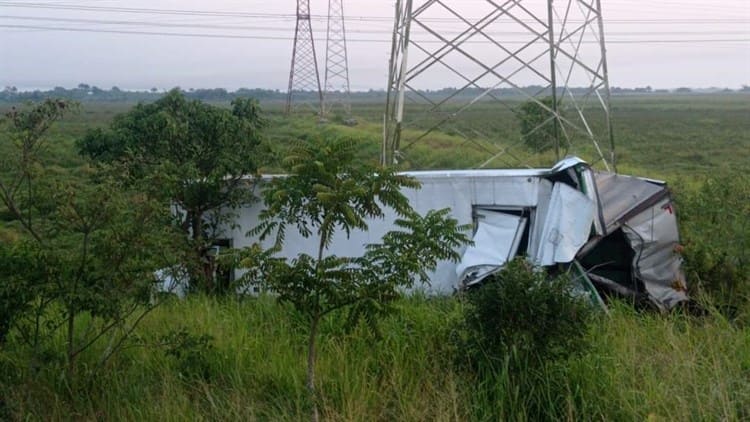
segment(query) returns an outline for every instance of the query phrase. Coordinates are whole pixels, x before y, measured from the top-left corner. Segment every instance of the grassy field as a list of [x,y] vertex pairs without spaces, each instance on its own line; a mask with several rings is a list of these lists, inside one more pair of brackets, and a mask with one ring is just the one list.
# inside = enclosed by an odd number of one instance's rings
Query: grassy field
[[[615,305],[609,315],[594,322],[588,336],[590,347],[586,353],[562,362],[554,362],[523,375],[535,381],[533,394],[502,375],[491,383],[453,370],[449,322],[460,314],[461,302],[449,299],[431,300],[415,298],[399,302],[399,313],[383,321],[382,338],[377,340],[361,331],[345,332],[340,318],[330,318],[323,329],[320,360],[321,407],[325,420],[446,420],[746,420],[750,414],[750,334],[719,316],[697,320],[678,315],[638,314],[626,305]],[[33,376],[22,376],[23,381],[6,395],[16,414],[28,420],[303,420],[309,418],[309,404],[304,386],[304,358],[305,334],[291,313],[268,298],[244,301],[193,298],[184,302],[173,302],[159,309],[139,330],[139,346],[126,350],[106,371],[93,377],[88,385],[67,385],[53,369]],[[188,357],[175,358],[164,352],[169,346],[159,345],[160,337],[181,326],[197,336],[211,335],[210,347],[194,349]],[[82,369],[95,362],[81,361]]]
[[[614,131],[620,171],[651,177],[677,178],[700,176],[743,169],[750,160],[750,94],[726,94],[722,95],[619,96],[613,98]],[[337,117],[332,118],[332,124],[320,124],[312,113],[299,115],[292,119],[284,117],[280,103],[262,104],[270,120],[267,136],[272,145],[284,144],[290,138],[321,135],[348,136],[361,142],[361,158],[379,160],[382,141],[382,124],[384,108],[381,104],[354,103],[353,114],[360,123],[352,128],[336,123]],[[72,147],[74,139],[81,136],[87,128],[106,127],[115,115],[126,111],[133,105],[124,103],[84,103],[79,113],[66,119],[53,128],[51,135],[56,141],[49,155],[50,161],[64,168],[76,168],[83,161],[75,155]],[[419,159],[419,168],[475,168],[488,158],[486,153],[465,144],[464,139],[440,132],[415,145],[413,155]],[[518,122],[508,109],[480,105],[451,127],[465,131],[471,127],[478,127],[498,141],[519,139]],[[551,155],[532,157],[529,161],[548,166],[553,159]],[[489,167],[504,167],[509,164],[498,161]],[[428,123],[413,125],[415,131],[420,127],[427,127]],[[10,105],[0,105],[0,111],[7,109]]]
[[[730,171],[745,166],[750,160],[750,95],[744,94],[723,95],[619,96],[612,99],[616,145],[621,171],[645,176],[670,178],[711,174],[717,171]],[[459,121],[415,144],[413,155],[419,159],[418,168],[474,168],[488,158],[487,154],[468,144],[460,137],[447,135],[443,132],[470,133],[473,127],[491,135],[491,140],[499,145],[520,138],[517,120],[509,109],[480,103],[471,112],[463,115]],[[340,126],[319,127],[315,117],[289,122],[281,118],[279,105],[270,105],[268,109],[274,112],[274,129],[270,136],[280,142],[303,129],[307,133],[321,131],[333,131],[352,134],[363,141],[363,155],[377,159],[382,137],[383,106],[378,104],[361,104],[354,104],[353,113],[361,123],[353,129]],[[528,162],[549,165],[553,158],[548,155],[543,157],[528,157]],[[429,127],[430,120],[411,124],[412,131]],[[515,163],[500,160],[492,163],[489,167],[504,167]],[[569,152],[591,156],[589,149],[583,147]]]
[[[380,339],[361,329],[346,331],[342,315],[331,315],[322,329],[320,359],[321,410],[325,420],[438,420],[640,420],[657,421],[750,420],[750,309],[744,300],[734,300],[731,314],[711,307],[723,300],[722,289],[731,277],[737,299],[748,294],[750,255],[750,179],[744,174],[750,167],[750,95],[719,95],[616,97],[614,101],[615,130],[622,172],[668,180],[675,187],[686,241],[690,283],[704,285],[702,301],[709,311],[706,317],[641,313],[624,304],[615,304],[590,325],[587,335],[588,348],[583,354],[524,371],[522,381],[499,368],[496,379],[481,379],[456,369],[453,362],[461,353],[451,340],[453,325],[465,304],[454,298],[407,298],[398,303],[399,311],[382,321]],[[134,343],[102,370],[70,384],[59,361],[64,338],[47,353],[49,361],[40,372],[23,364],[23,355],[10,343],[0,347],[0,419],[29,420],[308,420],[310,404],[304,385],[305,327],[291,310],[266,297],[240,300],[194,297],[184,301],[173,300],[156,310],[137,330]],[[355,128],[336,124],[320,125],[313,115],[286,119],[277,104],[269,104],[267,138],[271,151],[280,155],[288,139],[310,136],[348,136],[361,143],[361,158],[377,160],[382,139],[382,105],[356,104],[354,114],[360,122]],[[128,104],[84,104],[79,113],[54,126],[46,158],[60,178],[74,177],[85,162],[75,154],[74,143],[88,128],[106,127],[115,115],[128,110]],[[425,168],[476,167],[484,155],[470,148],[451,148],[463,142],[448,134],[437,134],[415,150]],[[510,114],[482,108],[463,124],[487,126],[502,138],[517,136],[518,126]],[[87,375],[101,351],[94,348],[80,358],[79,373]],[[0,222],[0,241],[12,241],[13,226]],[[186,334],[182,342],[174,342],[173,332]],[[272,172],[276,167],[271,159],[265,169]]]

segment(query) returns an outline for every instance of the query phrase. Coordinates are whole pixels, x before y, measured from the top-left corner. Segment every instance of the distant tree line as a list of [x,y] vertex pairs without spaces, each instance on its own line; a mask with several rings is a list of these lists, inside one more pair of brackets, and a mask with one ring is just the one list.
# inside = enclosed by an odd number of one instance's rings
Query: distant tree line
[[[53,97],[81,102],[94,101],[128,102],[149,101],[157,101],[166,95],[167,91],[152,88],[147,90],[127,90],[114,86],[109,89],[103,89],[95,86],[82,83],[73,88],[56,87],[50,90],[44,90],[23,91],[14,86],[5,87],[0,93],[0,101],[12,102],[21,101],[39,101]],[[241,88],[233,92],[222,88],[213,88],[211,89],[180,89],[187,99],[206,101],[229,101],[239,98],[253,98],[261,100],[282,100],[286,99],[286,94],[277,90]]]
[[[81,102],[127,102],[156,101],[163,97],[167,91],[154,88],[146,90],[126,90],[116,86],[106,89],[84,83],[80,83],[77,87],[71,88],[58,87],[48,90],[36,90],[30,91],[20,90],[14,86],[6,86],[0,93],[0,102],[39,101],[49,98],[58,98]],[[256,88],[242,88],[232,91],[222,88],[196,89],[180,89],[187,99],[206,101],[231,101],[238,98],[253,98],[263,102],[272,101],[285,102],[287,95],[285,91]],[[750,93],[750,86],[744,85],[739,89],[733,90],[729,88],[696,88],[682,87],[674,89],[655,89],[650,86],[631,88],[612,87],[610,92],[614,95],[647,94],[664,94],[675,93],[679,94],[702,93]],[[552,91],[541,86],[532,85],[522,88],[520,92],[514,88],[499,88],[492,90],[495,95],[522,97],[521,93],[536,96],[541,92],[550,95]],[[369,90],[350,93],[353,102],[379,99],[384,99],[386,95],[385,90]],[[419,91],[426,97],[443,97],[454,93],[459,89],[452,87]],[[478,96],[484,90],[479,87],[463,90],[457,98]],[[313,101],[317,95],[313,92],[298,92],[296,97],[303,100],[306,95]],[[576,95],[585,94],[589,88],[575,87],[569,90]],[[559,89],[558,94],[564,94],[563,90]]]

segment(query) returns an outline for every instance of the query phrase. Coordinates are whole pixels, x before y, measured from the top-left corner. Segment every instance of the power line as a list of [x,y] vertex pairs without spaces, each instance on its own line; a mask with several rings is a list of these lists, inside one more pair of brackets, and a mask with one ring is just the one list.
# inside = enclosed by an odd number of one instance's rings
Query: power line
[[[81,23],[103,25],[136,26],[151,26],[159,28],[186,28],[249,31],[263,31],[288,32],[290,28],[267,26],[249,26],[214,24],[186,23],[155,22],[141,21],[132,21],[74,18],[43,17],[0,15],[0,19],[71,23]],[[749,35],[750,31],[667,31],[645,32],[627,31],[614,31],[606,33],[609,35],[623,36],[638,35]],[[390,35],[392,31],[383,29],[355,30],[346,30],[350,33],[371,34],[386,34]],[[504,31],[495,33],[489,30],[486,34],[506,35],[528,35],[528,32],[518,31]],[[323,30],[313,31],[323,33]]]
[[[26,25],[0,24],[0,28],[15,29],[27,29],[51,31],[74,32],[140,35],[218,39],[243,39],[266,40],[294,41],[292,37],[278,36],[246,35],[234,34],[217,34],[177,32],[103,29]],[[666,39],[626,40],[607,40],[611,44],[651,44],[672,43],[679,44],[702,43],[750,43],[750,38],[732,38],[730,39],[676,39],[672,40]],[[358,43],[392,43],[387,39],[376,39],[354,38],[346,41]],[[471,44],[493,44],[489,41],[466,41]],[[526,41],[506,41],[511,44],[526,44]],[[432,40],[421,40],[420,43],[432,43]],[[598,43],[595,41],[583,41],[582,43]],[[434,43],[441,43],[439,40]]]
[[[178,15],[224,17],[267,19],[283,19],[292,20],[297,17],[292,14],[275,13],[243,12],[236,11],[228,12],[203,10],[171,9],[141,8],[105,6],[94,6],[63,4],[35,3],[0,1],[0,6],[19,8],[28,8],[98,12],[162,15]],[[631,24],[661,24],[665,23],[688,24],[704,24],[719,23],[726,24],[730,23],[743,24],[750,23],[750,18],[676,18],[654,19],[607,19],[608,24],[626,23]],[[394,17],[382,16],[347,16],[347,21],[392,22]],[[455,23],[455,18],[422,18],[426,22],[440,22]],[[310,15],[311,19],[322,20],[328,19],[326,15]]]

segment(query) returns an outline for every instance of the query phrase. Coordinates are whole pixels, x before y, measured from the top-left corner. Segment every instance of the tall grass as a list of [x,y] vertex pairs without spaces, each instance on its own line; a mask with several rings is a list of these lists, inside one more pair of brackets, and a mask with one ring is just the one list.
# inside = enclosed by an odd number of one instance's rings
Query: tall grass
[[624,305],[614,308],[612,318],[593,328],[594,348],[588,356],[570,364],[571,378],[580,380],[582,402],[587,398],[594,398],[598,409],[591,409],[603,415],[617,412],[628,418],[658,420],[746,420],[750,415],[750,330],[733,326],[718,314],[699,320],[678,314],[665,317],[652,314],[641,315]]
[[[377,337],[360,327],[348,332],[339,317],[330,318],[322,329],[320,361],[321,410],[327,420],[580,420],[742,420],[750,417],[750,330],[734,326],[718,315],[699,319],[678,315],[639,314],[626,305],[613,307],[609,316],[602,316],[592,326],[588,335],[591,348],[583,355],[512,373],[500,366],[494,376],[480,379],[456,370],[452,363],[458,350],[450,344],[451,321],[461,313],[462,302],[451,298],[434,299],[414,298],[399,303],[400,311],[385,320]],[[310,405],[304,386],[304,333],[291,310],[267,298],[239,301],[198,297],[167,304],[139,329],[139,345],[128,349],[106,368],[88,381],[71,386],[62,379],[62,369],[22,374],[14,384],[3,387],[7,409],[13,418],[32,420],[302,420],[308,418]],[[213,335],[212,347],[203,357],[207,371],[199,376],[164,352],[168,346],[158,345],[164,334],[181,326],[195,335]],[[81,374],[94,361],[96,350],[81,359]],[[3,365],[16,358],[12,349],[0,353]]]

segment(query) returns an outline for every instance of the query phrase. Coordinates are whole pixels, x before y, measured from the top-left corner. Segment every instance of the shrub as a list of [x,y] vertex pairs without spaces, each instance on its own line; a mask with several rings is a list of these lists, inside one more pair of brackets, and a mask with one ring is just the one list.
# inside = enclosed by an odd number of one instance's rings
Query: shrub
[[31,252],[24,243],[19,242],[14,244],[0,244],[0,281],[0,328],[0,349],[4,345],[8,335],[15,321],[26,314],[37,296],[34,291],[36,287],[35,283],[40,277],[39,266]]
[[517,116],[519,120],[521,133],[524,144],[533,152],[543,152],[554,148],[557,135],[556,121],[553,113],[548,110],[554,109],[554,103],[552,97],[547,97],[538,101],[528,101],[522,104],[519,108]]
[[460,331],[463,353],[462,360],[474,369],[503,367],[510,360],[512,366],[535,366],[546,361],[565,358],[584,349],[587,324],[593,310],[584,299],[573,295],[571,279],[564,277],[550,279],[544,271],[532,267],[522,258],[509,263],[503,270],[488,278],[482,286],[467,293],[466,298],[467,302]]
[[175,360],[176,368],[179,372],[180,377],[188,379],[194,379],[211,380],[213,373],[211,362],[216,350],[213,345],[213,336],[205,334],[200,336],[189,332],[185,329],[181,329],[177,331],[173,331],[162,337],[162,343],[166,345],[165,354]]
[[728,311],[728,316],[733,317],[737,309],[746,308],[750,293],[750,204],[747,199],[750,194],[750,176],[733,174],[713,176],[704,180],[697,189],[683,188],[678,190],[677,197],[685,246],[684,252],[687,274],[693,295],[707,294],[721,311]]

